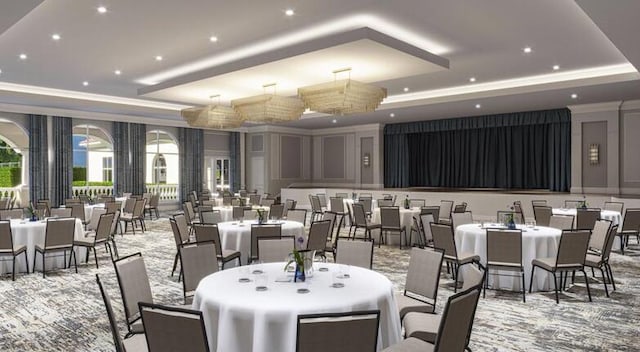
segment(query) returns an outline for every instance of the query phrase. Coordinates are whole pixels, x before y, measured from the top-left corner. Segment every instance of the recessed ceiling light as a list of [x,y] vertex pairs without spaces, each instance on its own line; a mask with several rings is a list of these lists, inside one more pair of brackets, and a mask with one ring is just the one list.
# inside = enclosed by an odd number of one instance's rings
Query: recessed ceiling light
[[121,71],[120,70],[116,70],[113,72],[117,75],[121,75]]
[[295,13],[293,9],[287,9],[285,12],[286,15],[289,16],[293,16]]
[[408,92],[409,91],[409,87],[407,87],[403,88],[404,93],[405,92]]
[[209,38],[210,42],[214,42],[214,43],[218,41],[218,38],[216,36],[212,36]]
[[89,82],[88,81],[84,81],[82,82],[83,86],[88,86],[89,84]]
[[53,40],[57,41],[61,39],[61,36],[58,34],[54,34],[51,36]]
[[480,109],[481,108],[481,104],[476,104],[475,107],[476,109]]
[[476,80],[476,78],[474,77],[472,77],[470,78],[469,79],[470,82],[475,82]]
[[1,75],[2,71],[0,68],[0,73]]
[[574,94],[571,94],[571,98],[573,99],[577,99],[578,95],[576,93],[572,93]]
[[336,124],[334,123],[337,123],[337,121],[338,120],[334,119],[333,118],[332,123]]
[[106,13],[107,12],[107,8],[103,6],[99,6],[97,9],[98,12],[102,14]]
[[532,48],[527,46],[528,47],[523,48],[523,52],[526,53],[530,53],[532,52]]
[[395,116],[395,113],[391,113],[388,115],[392,118],[396,117]]
[[155,60],[158,61],[162,61],[163,59],[163,57],[158,55],[158,56],[155,57]]
[[27,55],[23,53],[19,55],[19,57],[21,60],[25,60],[27,59]]
[[552,69],[555,70],[559,70],[560,68],[560,66],[558,65],[553,65]]

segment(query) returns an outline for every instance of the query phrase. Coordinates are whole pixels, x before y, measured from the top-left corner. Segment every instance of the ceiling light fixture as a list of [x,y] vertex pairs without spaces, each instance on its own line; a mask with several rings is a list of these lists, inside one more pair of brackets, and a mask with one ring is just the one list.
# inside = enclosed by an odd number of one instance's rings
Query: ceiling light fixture
[[475,107],[476,109],[480,109],[481,108],[481,104],[476,104]]
[[107,8],[103,6],[99,6],[97,9],[98,13],[103,14],[107,12]]
[[395,113],[391,113],[388,115],[392,118],[396,117],[395,116]]
[[83,86],[88,86],[89,84],[89,82],[85,81],[82,82]]
[[218,98],[218,102],[216,104],[212,104],[202,107],[194,107],[181,110],[181,115],[191,127],[222,129],[229,128],[236,128],[241,126],[244,121],[236,112],[232,107],[221,105],[219,101],[220,95],[215,95],[210,97],[210,99]]
[[[388,95],[386,89],[357,81],[351,80],[350,75],[351,68],[347,68],[334,71],[334,81],[300,88],[298,88],[298,94],[304,102],[305,106],[314,111],[319,112],[337,115],[343,115],[370,112],[375,111],[382,101]],[[337,75],[341,73],[349,73],[348,79],[337,80]]]
[[115,75],[121,75],[121,71],[120,70],[116,70],[114,71]]
[[155,55],[155,60],[158,61],[162,61],[163,59],[163,57],[159,55],[157,55],[156,57]]
[[61,39],[61,36],[58,34],[53,34],[52,37],[53,40],[57,41]]
[[289,16],[293,16],[295,13],[293,9],[287,9],[285,12],[286,15]]
[[209,38],[210,42],[213,42],[214,43],[218,41],[218,40],[217,36],[212,36]]
[[19,55],[19,57],[21,60],[25,60],[27,59],[27,55],[23,53]]
[[333,124],[337,123],[337,119],[333,119],[332,122]]
[[532,48],[530,47],[525,47],[524,49],[523,47],[523,52],[529,54],[527,53],[531,53],[532,52]]
[[560,69],[560,66],[558,65],[555,65],[551,68],[555,71]]
[[476,80],[476,78],[474,77],[472,77],[470,78],[469,79],[470,82],[475,82]]
[[404,93],[405,92],[409,92],[407,91],[411,90],[407,87],[403,88]]
[[[276,83],[263,85],[265,93],[261,95],[250,97],[232,100],[231,105],[243,120],[260,123],[268,123],[294,121],[299,119],[305,109],[305,105],[300,99],[281,96],[276,94]],[[273,88],[273,93],[266,93],[266,88]]]
[[576,93],[572,93],[574,94],[571,94],[571,98],[573,99],[577,99],[578,95]]

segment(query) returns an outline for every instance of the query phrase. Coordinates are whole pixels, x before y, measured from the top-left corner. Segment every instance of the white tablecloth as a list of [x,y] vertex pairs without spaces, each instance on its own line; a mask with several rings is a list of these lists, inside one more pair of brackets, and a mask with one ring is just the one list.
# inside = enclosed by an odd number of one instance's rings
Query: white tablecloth
[[[211,209],[220,211],[221,217],[223,222],[228,222],[233,220],[233,207],[231,206],[216,206]],[[256,211],[257,209],[261,209],[267,212],[267,215],[270,209],[269,207],[255,206],[253,207],[252,208],[252,218],[256,218]]]
[[[622,223],[622,217],[620,212],[608,210],[601,210],[601,214],[600,218],[612,221],[612,225],[618,225]],[[575,217],[577,214],[577,209],[574,208],[570,209],[557,208],[553,208],[551,212],[555,215],[570,215]],[[575,226],[575,220],[574,223]]]
[[[223,249],[240,250],[242,259],[245,264],[247,262],[251,252],[251,225],[259,223],[253,219],[252,221],[235,222],[222,222],[218,224],[218,228],[220,235]],[[301,246],[306,246],[306,242],[307,236],[304,232],[304,227],[302,223],[294,221],[281,220],[279,221],[269,221],[268,224],[277,223],[282,223],[282,236],[291,236],[296,238],[296,243],[301,236],[303,240]]]
[[[528,289],[532,266],[531,263],[533,259],[547,257],[556,257],[561,234],[560,230],[552,228],[539,226],[535,228],[526,228],[523,226],[518,226],[523,229],[522,236],[522,260],[525,272],[525,279],[526,289]],[[486,264],[486,229],[482,228],[477,224],[465,224],[457,227],[455,233],[456,244],[458,252],[471,252],[480,256],[482,264]],[[514,277],[494,275],[489,275],[489,283],[490,287],[498,288],[517,291],[521,289],[521,280],[520,276]],[[553,287],[552,275],[547,274],[544,270],[536,270],[535,278],[533,282],[533,290],[548,290]],[[485,224],[486,227],[498,227],[498,224]],[[499,273],[514,274],[513,271],[505,271]],[[491,270],[492,274],[497,270]]]
[[[203,312],[211,351],[228,352],[295,352],[297,324],[297,315],[306,314],[344,312],[374,309],[380,309],[380,328],[378,340],[378,351],[401,341],[401,325],[394,297],[393,286],[385,276],[367,269],[355,267],[350,268],[350,278],[342,280],[346,286],[342,288],[332,288],[333,272],[339,270],[337,264],[315,264],[330,269],[326,272],[315,271],[314,275],[304,283],[284,282],[275,282],[276,278],[284,278],[287,274],[283,271],[284,263],[272,263],[261,266],[268,276],[268,290],[260,292],[255,290],[255,282],[241,283],[237,280],[243,275],[240,268],[227,269],[208,276],[201,281],[195,293],[193,308]],[[310,293],[300,294],[296,290],[302,286],[308,287]]]
[[[11,228],[15,246],[27,245],[27,254],[30,270],[33,271],[33,260],[35,253],[35,245],[43,247],[45,241],[46,221],[41,221],[31,222],[27,220],[11,219]],[[59,253],[53,253],[47,256],[45,260],[47,270],[65,267],[63,256],[61,252]],[[76,221],[74,238],[79,239],[84,238],[84,232],[82,223],[78,218]],[[24,257],[21,253],[16,260],[16,272],[26,272],[26,267],[24,261]],[[76,247],[75,250],[78,263],[85,262],[86,249],[82,247]],[[0,274],[11,272],[13,263],[9,260],[4,260],[0,266]],[[42,270],[42,258],[38,256],[35,270]],[[69,252],[67,252],[67,265],[69,258]]]

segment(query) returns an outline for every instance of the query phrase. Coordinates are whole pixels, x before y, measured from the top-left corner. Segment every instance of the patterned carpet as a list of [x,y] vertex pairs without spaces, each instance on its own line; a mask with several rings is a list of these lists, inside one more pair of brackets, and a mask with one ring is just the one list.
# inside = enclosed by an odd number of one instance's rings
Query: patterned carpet
[[[603,286],[591,278],[593,302],[588,303],[585,286],[579,283],[562,295],[560,304],[556,306],[552,292],[527,294],[527,303],[522,303],[520,293],[487,291],[487,297],[480,300],[470,344],[473,351],[639,351],[637,336],[640,320],[640,253],[637,246],[627,256],[613,254],[612,263],[618,289],[609,298],[605,297]],[[0,351],[114,351],[113,344],[104,307],[95,280],[95,274],[99,273],[114,301],[117,316],[124,334],[124,315],[113,267],[105,250],[100,247],[98,254],[100,268],[96,269],[93,260],[79,268],[79,275],[70,270],[52,271],[44,280],[40,274],[18,274],[14,283],[8,275],[0,278]],[[120,256],[139,251],[143,253],[151,282],[154,299],[157,303],[182,304],[182,285],[170,274],[175,248],[168,221],[164,219],[147,222],[148,230],[145,234],[127,235],[117,238]],[[382,246],[375,249],[374,268],[389,277],[400,291],[403,287],[408,261],[408,250]],[[444,274],[439,291],[437,312],[441,312],[448,296],[452,294],[451,280]]]

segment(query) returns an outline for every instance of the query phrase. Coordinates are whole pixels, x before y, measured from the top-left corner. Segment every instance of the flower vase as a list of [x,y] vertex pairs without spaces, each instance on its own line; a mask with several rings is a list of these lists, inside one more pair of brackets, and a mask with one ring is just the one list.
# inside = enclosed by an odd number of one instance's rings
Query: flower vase
[[510,219],[507,224],[507,228],[510,230],[514,230],[516,229],[516,225],[513,219]]
[[31,222],[35,222],[37,221],[37,217],[35,214],[31,216],[30,220]]
[[295,269],[294,282],[305,282],[306,278],[304,267],[297,264],[296,263]]

